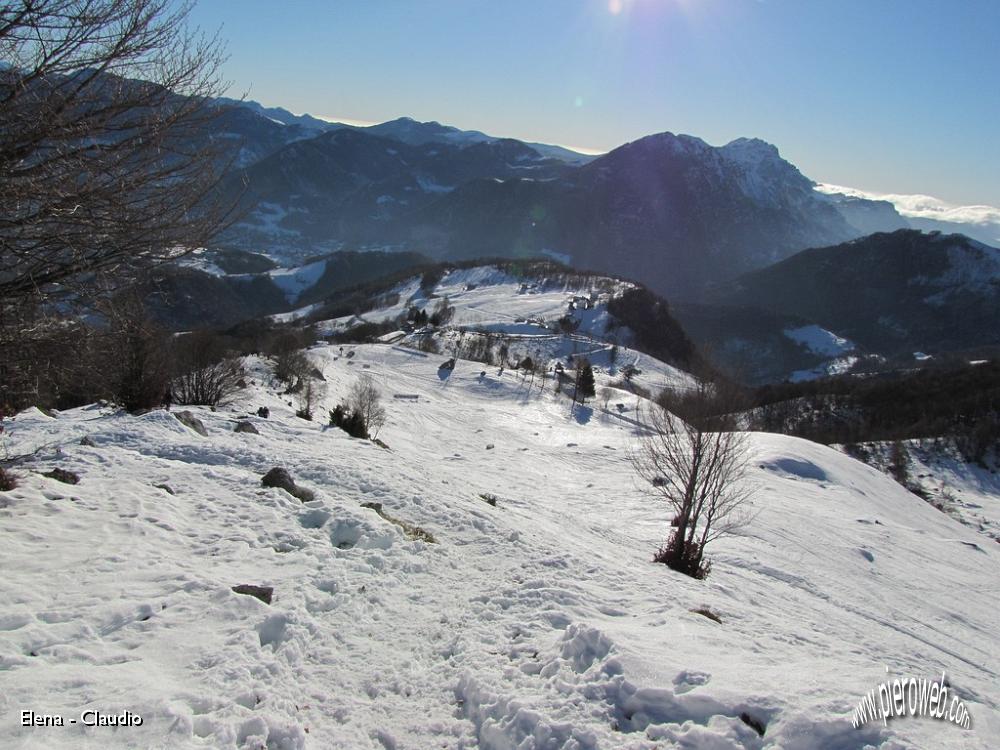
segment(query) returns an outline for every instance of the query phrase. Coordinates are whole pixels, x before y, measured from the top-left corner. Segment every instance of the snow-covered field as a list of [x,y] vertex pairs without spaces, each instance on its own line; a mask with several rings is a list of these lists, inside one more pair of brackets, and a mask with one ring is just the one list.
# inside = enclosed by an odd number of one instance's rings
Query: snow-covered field
[[[649,560],[669,529],[666,509],[634,481],[625,451],[635,438],[631,393],[609,414],[524,385],[519,374],[460,360],[451,374],[437,370],[443,357],[390,346],[361,346],[350,359],[331,346],[309,351],[329,382],[326,409],[342,398],[360,373],[370,373],[382,389],[390,420],[380,435],[390,450],[294,416],[296,405],[270,388],[266,363],[249,359],[251,386],[218,412],[192,407],[209,432],[204,438],[163,410],[134,417],[95,406],[49,416],[30,410],[8,424],[11,453],[36,452],[16,490],[0,494],[2,582],[0,586],[0,746],[7,748],[135,747],[564,750],[639,748],[994,748],[1000,745],[997,545],[919,499],[876,470],[831,449],[791,437],[753,435],[756,518],[744,536],[717,542],[710,578],[695,582]],[[926,718],[853,729],[849,718],[858,699],[885,679],[889,676],[937,678],[943,670],[973,716],[970,731]],[[87,708],[141,715],[142,726],[20,728],[20,710],[76,718]],[[306,504],[259,480],[273,466],[283,466],[317,497]],[[434,543],[414,539],[361,503],[381,503],[385,513],[431,533]],[[271,605],[231,591],[238,583],[274,586]],[[261,434],[233,433],[237,418],[269,406],[270,418],[248,417]],[[40,476],[55,466],[79,473],[77,486]],[[763,738],[740,717],[741,713],[767,726]],[[722,623],[691,611],[708,607]]]
[[[630,347],[632,332],[622,326],[609,332],[607,303],[611,296],[632,287],[629,282],[597,277],[602,287],[600,291],[592,284],[573,285],[563,282],[525,281],[491,265],[448,271],[429,294],[422,289],[419,276],[402,282],[388,295],[395,302],[357,316],[353,315],[320,322],[318,329],[325,333],[340,331],[362,322],[382,322],[396,319],[412,308],[432,313],[444,298],[454,311],[448,325],[430,334],[418,331],[405,337],[406,343],[415,347],[426,337],[433,338],[442,354],[453,354],[460,345],[479,335],[492,335],[508,344],[510,359],[518,361],[526,357],[548,364],[548,370],[558,361],[567,365],[577,357],[585,357],[612,380],[620,379],[623,368],[630,365],[637,374],[633,380],[636,386],[655,392],[667,387],[683,387],[691,382],[691,377],[674,367]],[[557,333],[549,326],[567,314],[580,324],[574,333]],[[271,316],[277,320],[290,320],[311,312],[314,306],[283,316]],[[568,307],[575,299],[579,304],[574,310]],[[612,340],[617,344],[612,356]]]
[[[591,286],[533,279],[522,279],[493,266],[487,265],[448,271],[427,295],[422,289],[420,276],[400,283],[393,291],[398,298],[397,303],[365,313],[362,317],[365,321],[377,322],[396,318],[412,307],[430,312],[445,297],[455,310],[450,325],[461,328],[518,334],[548,333],[537,321],[553,321],[567,314],[569,301],[598,291]],[[575,311],[581,322],[579,332],[602,336],[608,317],[605,305],[608,292],[593,309]],[[336,330],[355,321],[354,315],[326,321],[322,328]],[[610,291],[619,292],[634,285],[596,276]]]
[[[905,447],[906,467],[905,485],[921,494],[931,503],[982,534],[990,541],[1000,542],[1000,475],[995,467],[991,468],[965,460],[949,441],[919,440],[908,440],[901,443]],[[890,475],[892,443],[865,443],[858,447],[866,453],[865,461]]]

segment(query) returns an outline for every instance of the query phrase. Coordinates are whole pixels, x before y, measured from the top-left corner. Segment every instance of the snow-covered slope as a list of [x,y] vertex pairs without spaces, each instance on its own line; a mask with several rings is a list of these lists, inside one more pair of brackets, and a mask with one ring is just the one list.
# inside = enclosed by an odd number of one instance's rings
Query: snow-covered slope
[[[628,328],[615,325],[607,309],[610,298],[635,287],[632,283],[607,277],[560,273],[519,276],[491,264],[450,270],[428,290],[418,276],[402,281],[384,296],[393,303],[381,306],[360,316],[352,315],[319,322],[319,330],[329,333],[343,330],[363,322],[384,322],[396,319],[412,308],[431,314],[444,299],[453,310],[447,325],[437,330],[421,329],[406,335],[405,342],[415,347],[429,338],[442,353],[455,353],[474,339],[489,335],[508,346],[508,358],[516,362],[526,357],[548,364],[548,370],[557,362],[583,357],[610,375],[617,376],[629,365],[636,374],[631,382],[656,392],[668,386],[677,387],[691,381],[687,373],[633,348],[633,334]],[[565,316],[571,318],[576,326],[572,333],[556,332],[556,322]]]
[[[542,272],[529,277],[517,276],[491,264],[450,270],[430,289],[423,287],[421,278],[417,276],[399,283],[387,296],[396,301],[391,305],[378,307],[362,316],[363,320],[373,322],[393,319],[413,308],[431,313],[443,298],[455,310],[448,322],[453,327],[470,331],[487,331],[512,335],[549,334],[544,323],[551,323],[568,314],[580,319],[579,333],[600,337],[605,334],[608,318],[606,304],[611,295],[633,287],[631,283],[600,276],[585,276],[567,272],[552,273],[550,279]],[[337,330],[354,322],[354,315],[325,322],[326,330]]]
[[[380,435],[391,451],[293,416],[295,405],[270,389],[264,362],[248,360],[250,386],[230,408],[191,410],[208,428],[204,438],[161,410],[134,417],[93,406],[50,416],[27,411],[8,425],[12,453],[33,452],[18,489],[0,495],[4,542],[0,547],[0,669],[3,673],[1,746],[15,748],[147,747],[474,748],[534,750],[600,748],[991,748],[1000,743],[996,607],[998,549],[873,469],[828,448],[783,436],[753,435],[756,518],[745,536],[717,543],[711,577],[697,582],[649,561],[668,530],[666,509],[635,483],[625,454],[634,436],[634,396],[622,393],[608,413],[527,387],[519,374],[461,360],[450,374],[437,368],[443,358],[395,346],[362,346],[349,358],[335,346],[309,352],[330,385],[324,407],[334,406],[360,373],[372,374],[385,396],[390,421]],[[848,718],[858,699],[885,678],[887,666],[895,677],[936,677],[943,671],[974,717],[972,730],[915,718],[854,730]],[[141,728],[20,728],[14,716],[24,709],[76,718],[84,708],[139,714]],[[280,465],[317,496],[307,504],[260,483],[260,476]],[[361,503],[381,503],[384,513],[432,533],[435,542],[414,540]],[[274,586],[272,605],[230,591],[238,583]],[[268,405],[271,418],[248,417],[261,434],[233,433],[235,419]],[[81,474],[72,486],[40,475],[55,465]],[[767,726],[763,737],[739,718],[742,713]],[[720,616],[721,624],[691,611],[705,606]]]

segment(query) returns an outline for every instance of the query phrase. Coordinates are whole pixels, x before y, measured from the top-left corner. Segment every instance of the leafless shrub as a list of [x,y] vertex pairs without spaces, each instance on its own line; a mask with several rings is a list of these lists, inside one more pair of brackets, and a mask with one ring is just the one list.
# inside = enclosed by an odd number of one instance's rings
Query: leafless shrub
[[282,352],[275,357],[275,377],[288,386],[289,392],[298,392],[310,378],[313,366],[303,351],[297,351]]
[[379,430],[384,426],[386,419],[386,412],[381,403],[381,395],[371,376],[366,374],[358,378],[352,388],[348,398],[348,407],[354,413],[360,415],[366,430],[373,439],[377,437]]
[[610,401],[614,396],[615,391],[611,388],[606,386],[600,389],[599,395],[602,407],[605,411],[607,411]]
[[222,340],[210,332],[197,332],[180,337],[175,343],[173,370],[175,374],[170,385],[172,398],[175,403],[182,404],[215,406],[228,400],[238,391],[242,373],[241,359],[229,355]]
[[163,403],[170,379],[169,350],[170,336],[147,316],[142,301],[131,291],[101,302],[99,309],[106,323],[104,328],[94,333],[94,340],[89,353],[85,377],[97,383],[96,392],[107,392],[107,396],[131,412],[158,406]]
[[[650,404],[639,414],[646,431],[629,455],[634,470],[653,492],[666,500],[673,513],[671,534],[665,544],[655,555],[654,560],[693,577],[702,578],[709,573],[710,566],[704,555],[707,545],[722,536],[736,532],[750,520],[746,508],[753,491],[745,482],[749,451],[746,433],[735,431],[732,421],[718,411],[718,394],[711,383],[703,381],[682,396],[685,419],[673,415],[663,403]],[[671,401],[669,394],[663,401],[668,406]]]
[[312,421],[315,410],[318,405],[325,397],[327,393],[327,387],[325,383],[307,375],[302,382],[302,386],[299,393],[300,407],[297,411],[297,416]]

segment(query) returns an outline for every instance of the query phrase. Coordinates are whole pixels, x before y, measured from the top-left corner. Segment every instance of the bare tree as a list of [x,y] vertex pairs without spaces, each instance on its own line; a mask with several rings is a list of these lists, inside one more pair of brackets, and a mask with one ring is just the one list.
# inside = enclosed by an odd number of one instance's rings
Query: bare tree
[[[640,414],[645,433],[629,456],[635,471],[673,509],[672,530],[667,541],[655,555],[654,560],[693,577],[702,578],[709,573],[710,563],[704,558],[705,546],[720,537],[735,532],[749,521],[747,507],[753,491],[745,481],[749,451],[746,433],[737,431],[729,412],[720,403],[717,392],[711,383],[703,381],[684,394],[666,392],[659,402],[648,405]],[[684,419],[670,412],[671,408],[684,414]]]
[[606,386],[601,388],[599,394],[604,411],[607,411],[609,403],[611,399],[614,395],[614,390],[611,388]]
[[0,301],[9,322],[14,309],[28,300],[46,299],[72,282],[91,288],[99,276],[117,279],[151,263],[172,259],[206,244],[232,213],[214,197],[224,164],[220,147],[209,139],[204,126],[221,111],[213,100],[225,87],[218,74],[223,57],[218,40],[195,33],[186,25],[192,3],[187,0],[13,0],[0,5],[0,210]]
[[89,363],[91,371],[89,375],[109,397],[129,411],[152,408],[161,404],[167,391],[170,375],[167,353],[170,345],[170,335],[147,316],[143,302],[132,289],[101,302],[100,313],[107,322],[107,328],[95,336],[95,351]]
[[326,396],[326,383],[311,376],[307,376],[299,393],[299,402],[303,405],[295,412],[296,416],[312,421],[313,413],[318,405]]
[[381,395],[371,376],[366,374],[359,377],[352,388],[348,400],[348,406],[355,414],[359,414],[363,421],[365,428],[373,439],[377,437],[378,433],[385,423],[387,414],[381,403]]
[[290,351],[283,351],[275,356],[275,377],[280,381],[286,384],[288,393],[299,391],[310,377],[314,366],[302,350],[292,350]]
[[239,389],[243,374],[242,361],[228,352],[220,336],[206,331],[187,334],[176,340],[173,347],[174,360],[173,368],[174,375],[170,384],[172,399],[176,404],[192,404],[216,406],[230,399]]

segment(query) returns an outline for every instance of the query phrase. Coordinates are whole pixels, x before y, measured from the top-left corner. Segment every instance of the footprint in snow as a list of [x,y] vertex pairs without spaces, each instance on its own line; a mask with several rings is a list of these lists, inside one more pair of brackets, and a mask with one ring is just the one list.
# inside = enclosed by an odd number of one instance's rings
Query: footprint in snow
[[683,694],[697,687],[707,685],[710,681],[712,676],[708,673],[691,670],[685,670],[680,672],[674,677],[673,682],[676,694]]

